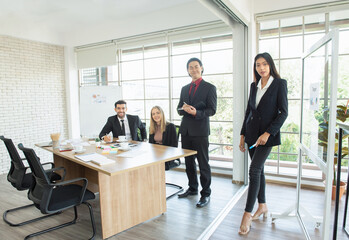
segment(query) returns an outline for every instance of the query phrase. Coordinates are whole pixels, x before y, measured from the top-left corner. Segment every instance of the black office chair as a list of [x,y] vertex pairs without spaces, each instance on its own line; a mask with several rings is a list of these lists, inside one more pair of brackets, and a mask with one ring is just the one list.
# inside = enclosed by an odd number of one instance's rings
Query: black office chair
[[[169,161],[165,163],[165,169],[166,171],[176,167],[180,166],[181,162],[180,159],[174,159],[176,160]],[[183,187],[179,185],[171,183],[166,183],[166,186],[172,187],[177,189],[178,190],[166,197],[166,199],[172,198],[171,197],[176,195],[180,192],[183,191]],[[180,133],[179,131],[180,127],[181,126],[175,125],[177,136],[177,140],[178,142]]]
[[[144,139],[142,137],[141,132],[139,128],[137,128],[137,135],[138,141],[143,141]],[[143,127],[146,128],[146,123],[142,123]]]
[[[26,159],[20,157],[11,139],[5,138],[4,136],[0,136],[0,139],[4,142],[10,156],[11,164],[9,172],[7,176],[7,179],[11,184],[15,188],[20,191],[27,190],[29,189],[33,182],[33,178],[32,173],[28,171],[30,167],[25,167],[23,161],[26,161]],[[3,220],[11,226],[21,226],[33,222],[40,220],[47,217],[52,216],[51,214],[46,216],[33,219],[19,223],[14,223],[10,222],[7,218],[7,213],[14,212],[18,210],[34,206],[34,204],[30,204],[24,206],[15,208],[8,210],[3,213]],[[54,172],[61,168],[54,168],[54,163],[45,163],[41,165],[51,165],[51,169],[46,170],[50,177],[50,181],[56,181],[61,180],[61,176]]]
[[[31,234],[24,238],[27,239],[58,229],[74,224],[75,224],[78,216],[77,211],[77,206],[84,203],[89,209],[93,233],[90,239],[94,239],[96,229],[94,219],[92,206],[86,201],[95,199],[95,194],[86,189],[89,181],[85,178],[78,178],[57,183],[51,183],[47,174],[40,163],[38,158],[33,149],[23,147],[21,143],[18,146],[20,150],[22,150],[29,164],[34,177],[34,182],[30,188],[28,194],[28,198],[33,201],[36,207],[44,214],[52,214],[74,207],[75,218],[72,221]],[[82,182],[81,185],[71,183],[75,182]]]

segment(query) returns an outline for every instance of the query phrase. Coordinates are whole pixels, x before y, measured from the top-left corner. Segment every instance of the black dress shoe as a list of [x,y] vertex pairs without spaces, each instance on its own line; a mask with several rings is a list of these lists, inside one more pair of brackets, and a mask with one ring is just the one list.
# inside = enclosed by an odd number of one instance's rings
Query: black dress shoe
[[189,196],[190,195],[197,195],[198,193],[198,191],[193,191],[189,189],[187,189],[184,193],[180,194],[178,194],[178,198],[184,198]]
[[201,208],[207,205],[210,201],[210,197],[209,196],[207,197],[201,197],[199,201],[196,205],[197,207]]

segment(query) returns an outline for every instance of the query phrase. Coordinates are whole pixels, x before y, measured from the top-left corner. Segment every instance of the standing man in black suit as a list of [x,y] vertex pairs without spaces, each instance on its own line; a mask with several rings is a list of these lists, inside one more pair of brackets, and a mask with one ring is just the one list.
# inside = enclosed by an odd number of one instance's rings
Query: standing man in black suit
[[200,201],[195,205],[198,207],[204,207],[209,203],[211,191],[211,171],[209,163],[208,149],[209,145],[208,137],[210,133],[210,124],[209,117],[214,115],[216,113],[217,99],[216,87],[202,79],[203,67],[201,60],[197,58],[191,58],[187,63],[187,71],[192,79],[191,83],[182,88],[179,103],[177,108],[179,115],[183,116],[181,122],[180,131],[182,138],[182,148],[196,150],[198,155],[193,156],[185,157],[186,171],[189,188],[182,194],[178,194],[179,198],[182,198],[198,194],[198,183],[196,169],[195,156],[196,156],[199,166],[200,172],[200,181],[202,188]]
[[[127,108],[126,102],[124,100],[120,100],[115,103],[115,109],[116,115],[108,118],[107,122],[103,128],[99,135],[100,139],[104,139],[106,141],[111,141],[107,135],[110,132],[112,132],[114,137],[122,136],[126,136],[126,140],[142,141],[147,138],[147,135],[145,125],[143,124],[138,116],[126,114]],[[137,133],[137,129],[140,129],[141,134],[141,138],[140,140]]]

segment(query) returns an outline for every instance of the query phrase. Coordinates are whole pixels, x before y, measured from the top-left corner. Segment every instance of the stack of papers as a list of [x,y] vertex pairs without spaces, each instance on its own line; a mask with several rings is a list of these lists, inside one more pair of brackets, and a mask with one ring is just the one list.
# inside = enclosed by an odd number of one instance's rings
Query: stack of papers
[[101,166],[104,165],[115,163],[115,161],[107,158],[107,157],[101,155],[97,153],[91,153],[89,154],[75,155],[75,157],[85,162],[89,162],[90,161],[96,164]]

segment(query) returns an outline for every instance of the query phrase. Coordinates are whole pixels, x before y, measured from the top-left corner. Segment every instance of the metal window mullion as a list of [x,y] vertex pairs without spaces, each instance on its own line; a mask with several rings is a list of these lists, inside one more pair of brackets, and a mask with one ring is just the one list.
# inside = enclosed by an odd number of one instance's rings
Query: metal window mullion
[[172,108],[172,101],[173,97],[172,95],[173,81],[171,81],[172,75],[172,59],[171,55],[172,51],[172,47],[171,43],[170,43],[168,38],[168,34],[166,34],[167,48],[168,52],[167,56],[168,60],[168,83],[169,89],[168,87],[169,95],[169,119],[172,123],[173,119]]
[[144,44],[142,47],[142,56],[143,72],[143,80],[142,78],[143,84],[143,101],[144,115],[144,119],[147,119],[146,106],[145,95],[146,97],[145,82],[145,63],[144,54],[145,56],[144,49]]
[[[326,43],[325,48],[325,58],[324,75],[324,106],[328,106],[328,94],[329,88],[328,83],[329,85],[328,72],[329,68],[328,61],[328,46]],[[325,33],[326,35],[329,31],[329,13],[325,13]],[[323,116],[325,117],[323,118],[327,120],[327,116]]]
[[122,82],[121,75],[121,70],[122,72],[121,63],[121,49],[118,49],[117,52],[118,64],[117,68],[118,66],[118,74],[117,78],[118,77],[117,81],[119,86],[121,86],[121,80]]
[[[278,39],[279,45],[279,49],[278,50],[279,54],[278,63],[279,61],[278,67],[279,69],[278,70],[280,73],[281,65],[281,21],[279,18],[278,23],[278,33],[279,37]],[[279,176],[280,172],[280,154],[279,147],[278,145],[277,161],[277,173]]]

